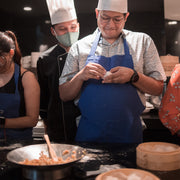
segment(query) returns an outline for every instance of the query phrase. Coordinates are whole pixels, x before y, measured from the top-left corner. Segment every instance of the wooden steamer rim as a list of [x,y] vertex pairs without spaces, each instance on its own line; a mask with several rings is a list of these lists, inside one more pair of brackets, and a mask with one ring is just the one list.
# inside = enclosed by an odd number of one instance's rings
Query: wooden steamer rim
[[151,177],[152,180],[161,180],[158,177],[151,173],[147,171],[138,169],[128,168],[123,168],[121,169],[116,169],[112,170],[102,173],[101,174],[97,176],[95,180],[106,180],[108,176],[113,176],[111,177],[117,178],[118,173],[122,173],[126,175],[127,176],[133,173],[141,175],[142,178],[145,178],[145,176]]
[[[139,144],[136,149],[136,162],[137,166],[142,167],[140,168],[146,169],[158,171],[171,171],[175,170],[180,169],[180,146],[175,144],[163,142],[147,142],[145,143]],[[175,150],[167,152],[158,151],[154,151],[151,149],[156,146],[162,146],[171,147],[175,149]]]

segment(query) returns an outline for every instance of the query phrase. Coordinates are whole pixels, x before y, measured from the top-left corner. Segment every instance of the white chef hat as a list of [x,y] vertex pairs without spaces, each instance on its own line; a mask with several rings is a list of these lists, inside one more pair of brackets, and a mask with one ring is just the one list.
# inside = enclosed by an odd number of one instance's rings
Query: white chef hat
[[127,0],[99,0],[97,8],[99,10],[116,11],[114,12],[126,13],[128,12],[127,8],[128,4],[127,6]]
[[77,19],[76,10],[75,11],[74,1],[72,0],[46,0],[47,6],[48,6],[49,14],[51,19],[51,23],[52,25],[64,22],[69,21],[76,19]]

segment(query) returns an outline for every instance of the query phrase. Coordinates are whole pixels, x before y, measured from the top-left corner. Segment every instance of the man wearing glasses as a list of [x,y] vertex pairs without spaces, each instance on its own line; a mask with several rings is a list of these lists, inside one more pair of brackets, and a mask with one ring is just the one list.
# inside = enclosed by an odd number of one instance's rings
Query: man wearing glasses
[[59,83],[59,78],[63,69],[67,54],[69,50],[71,45],[78,40],[79,34],[79,23],[78,23],[75,9],[73,0],[46,0],[51,20],[51,32],[53,36],[57,39],[58,44],[45,51],[39,59],[37,63],[37,69],[38,79],[40,86],[41,90],[40,105],[40,115],[44,122],[46,133],[50,136],[51,141],[58,142],[71,142],[74,140],[77,128],[76,123],[76,118],[79,114],[79,109],[75,106],[73,101],[69,101],[65,103],[62,102],[60,98],[58,89]]
[[80,94],[79,105],[82,114],[77,131],[76,140],[80,142],[122,143],[142,143],[142,128],[140,116],[144,109],[145,101],[145,93],[156,95],[161,94],[163,87],[163,82],[166,77],[162,66],[159,57],[157,50],[151,38],[146,34],[133,32],[123,29],[129,15],[127,8],[127,0],[99,0],[96,11],[96,15],[98,27],[96,31],[92,34],[79,41],[72,46],[68,55],[59,83],[59,89],[61,98],[65,101],[77,98]]

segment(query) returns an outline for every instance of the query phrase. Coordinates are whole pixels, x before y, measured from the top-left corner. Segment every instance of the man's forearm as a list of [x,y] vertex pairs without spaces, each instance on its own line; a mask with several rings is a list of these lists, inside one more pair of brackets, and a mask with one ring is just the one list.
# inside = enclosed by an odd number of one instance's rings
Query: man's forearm
[[139,75],[139,79],[136,83],[132,84],[135,86],[141,91],[145,93],[153,95],[157,95],[157,96],[161,94],[163,90],[163,81],[159,81],[152,78],[144,75],[140,73],[138,73]]
[[69,81],[63,84],[59,85],[59,91],[60,97],[63,101],[67,101],[75,99],[78,95],[80,91],[83,84],[83,81],[78,78],[78,74],[76,75]]

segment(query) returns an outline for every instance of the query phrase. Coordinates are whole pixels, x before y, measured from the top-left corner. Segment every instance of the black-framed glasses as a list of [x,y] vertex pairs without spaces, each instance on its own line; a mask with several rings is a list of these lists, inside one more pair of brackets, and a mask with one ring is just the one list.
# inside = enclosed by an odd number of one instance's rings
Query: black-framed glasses
[[103,24],[104,23],[109,23],[111,20],[112,18],[112,21],[116,24],[121,24],[124,20],[124,16],[122,17],[114,17],[104,16],[100,14],[100,18]]

